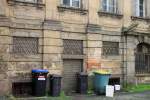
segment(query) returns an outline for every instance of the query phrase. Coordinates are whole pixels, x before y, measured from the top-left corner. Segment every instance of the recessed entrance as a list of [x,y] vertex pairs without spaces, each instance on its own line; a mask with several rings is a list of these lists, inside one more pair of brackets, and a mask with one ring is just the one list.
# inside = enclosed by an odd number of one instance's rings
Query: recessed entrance
[[77,85],[76,86],[77,80],[76,82],[77,77],[78,76],[76,76],[79,71],[80,73],[83,66],[83,60],[79,60],[67,59],[69,60],[65,59],[67,60],[63,60],[64,71],[63,76],[63,84],[62,88],[65,92],[65,93],[69,94],[75,92],[76,91],[76,87]]

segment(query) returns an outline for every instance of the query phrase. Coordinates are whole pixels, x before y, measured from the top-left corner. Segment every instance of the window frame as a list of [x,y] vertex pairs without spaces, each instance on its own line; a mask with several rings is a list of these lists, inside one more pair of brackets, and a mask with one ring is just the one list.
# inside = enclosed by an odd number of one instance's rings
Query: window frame
[[[101,5],[102,11],[110,13],[117,13],[117,9],[118,7],[117,3],[118,1],[117,0],[101,0]],[[111,2],[114,2],[114,4],[111,4]],[[107,3],[105,5],[104,1]],[[107,8],[102,8],[105,6]],[[111,12],[111,10],[112,10],[112,11]]]
[[67,5],[62,2],[65,0],[61,0],[61,4],[64,6],[66,6],[76,8],[81,8],[81,0],[77,0],[79,1],[79,6],[77,7],[78,6],[73,6],[73,0],[68,0],[71,2],[69,3],[71,4]]
[[143,9],[142,13],[143,12],[141,16],[141,7],[140,9],[141,5],[140,2],[141,4],[141,0],[136,0],[135,3],[136,7],[135,5],[135,16],[140,17],[146,17],[146,4],[145,0],[143,0],[143,4],[142,11]]
[[[102,41],[102,55],[105,56],[118,56],[120,54],[119,51],[119,42],[109,41]],[[104,53],[105,48],[108,48],[108,46],[107,46],[103,44],[107,42],[108,43],[116,43],[118,45],[115,47],[110,47],[109,48],[113,49],[112,48],[117,50],[117,52],[116,53],[110,52],[112,53],[105,53],[107,52]],[[110,45],[109,44],[109,46],[110,46]]]
[[[76,39],[63,39],[63,53],[64,55],[83,55],[84,54],[84,50],[83,49],[84,49],[84,46],[83,46],[83,40],[76,40]],[[78,42],[80,46],[82,47],[76,48],[75,43],[77,43]],[[66,42],[67,44],[65,44]],[[68,43],[67,42],[68,42]],[[70,44],[69,44],[70,43]],[[69,45],[68,44],[69,44]],[[69,50],[69,51],[68,51]]]
[[[26,55],[37,55],[39,52],[39,38],[37,37],[23,37],[17,36],[13,36],[12,39],[12,52],[13,54]],[[19,51],[15,50],[17,45],[19,45],[14,43],[18,43],[14,40],[15,38],[18,39],[26,39],[24,38],[28,39],[26,38],[30,39],[33,38],[31,39],[36,39],[36,50],[32,52],[28,53],[24,52],[26,51],[21,52],[23,51]],[[19,44],[21,45],[23,44]],[[26,48],[25,50],[27,50]],[[24,46],[22,46],[22,47],[23,47]]]

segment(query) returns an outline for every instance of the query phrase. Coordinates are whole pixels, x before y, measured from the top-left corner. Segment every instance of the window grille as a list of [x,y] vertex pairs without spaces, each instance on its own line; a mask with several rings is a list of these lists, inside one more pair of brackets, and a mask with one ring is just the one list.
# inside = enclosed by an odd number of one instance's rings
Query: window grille
[[103,44],[103,49],[102,54],[105,55],[118,55],[119,53],[119,43],[117,42],[112,42],[104,41]]
[[28,55],[33,54],[37,54],[38,52],[38,38],[30,37],[13,37],[13,53],[18,54],[27,54]]
[[64,54],[77,55],[82,55],[83,53],[83,41],[81,40],[73,40],[65,39],[64,41],[63,39],[64,50]]

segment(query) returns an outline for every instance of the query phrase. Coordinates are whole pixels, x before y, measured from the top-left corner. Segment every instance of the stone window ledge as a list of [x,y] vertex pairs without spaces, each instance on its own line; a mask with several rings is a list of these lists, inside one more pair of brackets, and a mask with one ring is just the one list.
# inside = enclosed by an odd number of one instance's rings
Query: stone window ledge
[[116,13],[106,12],[102,11],[98,11],[99,16],[105,16],[117,18],[121,19],[123,16],[123,14]]
[[142,76],[140,77],[145,76],[150,76],[150,72],[149,74],[147,73],[148,74],[144,73],[146,74],[136,74],[134,75],[138,77],[139,75],[139,77]]
[[39,7],[40,8],[45,6],[46,5],[40,2],[27,2],[14,0],[7,0],[8,4],[11,5],[17,5],[15,4],[22,6],[32,6]]
[[67,54],[63,54],[62,58],[65,59],[84,59],[84,55],[73,55]]
[[137,20],[146,21],[150,21],[150,18],[146,17],[141,17],[135,16],[131,16],[132,21],[133,20]]
[[82,15],[86,15],[88,12],[88,10],[81,8],[69,7],[70,6],[59,5],[61,6],[57,6],[59,12],[69,11],[82,14]]
[[101,55],[103,59],[110,59],[108,58],[113,59],[120,59],[120,55],[119,54],[113,55],[102,55],[104,54]]

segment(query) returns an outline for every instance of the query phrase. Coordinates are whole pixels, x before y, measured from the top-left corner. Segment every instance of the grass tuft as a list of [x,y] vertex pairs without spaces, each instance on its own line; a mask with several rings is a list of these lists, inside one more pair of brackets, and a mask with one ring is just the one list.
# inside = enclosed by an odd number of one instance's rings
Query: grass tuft
[[137,84],[139,85],[128,84],[126,88],[125,87],[125,91],[130,92],[142,92],[150,90],[150,84]]

